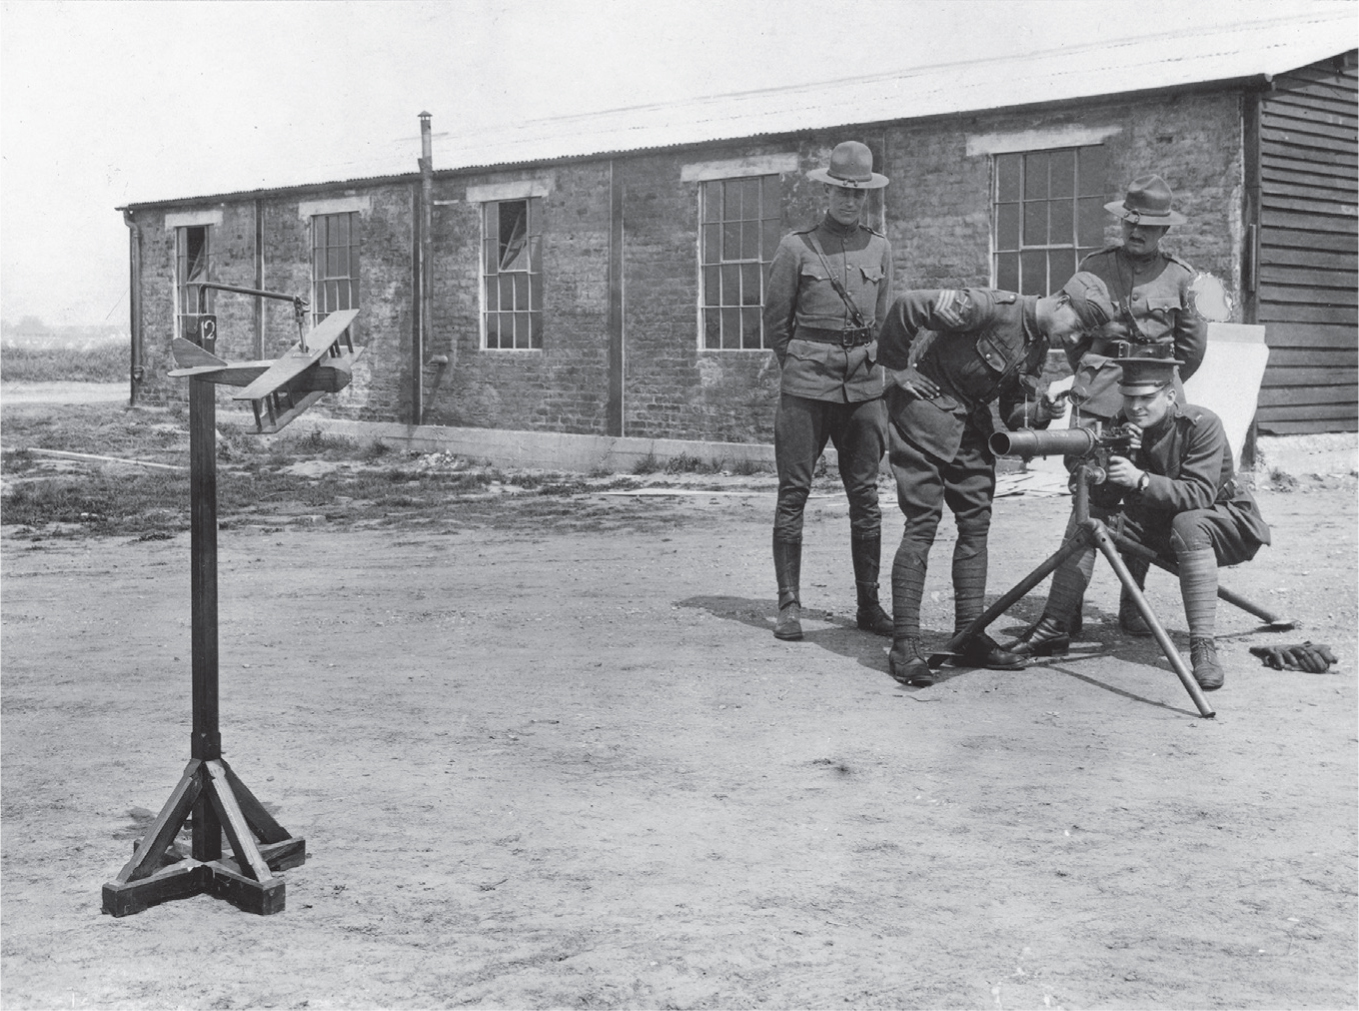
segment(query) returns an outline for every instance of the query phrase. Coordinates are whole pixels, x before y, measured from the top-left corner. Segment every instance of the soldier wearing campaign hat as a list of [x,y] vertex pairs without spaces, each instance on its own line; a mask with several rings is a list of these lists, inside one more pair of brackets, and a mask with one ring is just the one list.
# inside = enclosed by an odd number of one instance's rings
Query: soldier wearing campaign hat
[[[931,686],[936,678],[922,651],[920,613],[928,558],[945,503],[954,515],[958,534],[952,558],[955,634],[983,611],[988,562],[987,544],[995,482],[995,459],[987,445],[993,429],[990,404],[999,399],[1001,417],[1009,427],[1045,427],[1061,410],[1038,387],[1049,348],[1109,322],[1114,311],[1102,281],[1090,273],[1077,273],[1058,293],[1043,297],[980,288],[909,291],[895,301],[879,334],[878,359],[889,371],[889,454],[905,525],[892,570],[894,641],[889,657],[889,673],[902,684]],[[1023,658],[1006,652],[983,633],[962,646],[960,661],[969,666],[1016,669]],[[914,345],[922,330],[934,334],[924,351]]]
[[858,628],[888,636],[893,623],[879,603],[880,529],[877,476],[886,445],[883,370],[872,363],[873,342],[887,310],[892,266],[889,240],[861,222],[868,192],[889,185],[887,177],[872,170],[872,151],[862,143],[848,140],[834,147],[827,167],[808,171],[808,179],[823,183],[829,207],[818,225],[784,236],[771,263],[764,309],[764,330],[781,368],[780,400],[775,419],[774,445],[779,484],[773,535],[773,553],[779,600],[775,637],[800,641],[800,574],[804,508],[819,457],[829,440],[837,450],[840,476],[848,498]]
[[[1271,535],[1250,492],[1236,480],[1232,455],[1220,419],[1206,408],[1179,404],[1173,387],[1180,360],[1136,358],[1123,361],[1119,388],[1123,407],[1112,423],[1132,426],[1135,445],[1129,457],[1112,457],[1105,482],[1090,489],[1090,515],[1111,524],[1121,515],[1121,530],[1126,537],[1177,563],[1190,640],[1193,675],[1204,691],[1220,688],[1225,677],[1216,652],[1215,629],[1218,567],[1251,560]],[[1043,616],[1035,627],[1004,648],[1023,657],[1063,652],[1069,644],[1069,623],[1092,575],[1095,548],[1091,545],[1072,555],[1056,570]]]
[[[1123,241],[1085,257],[1078,268],[1102,278],[1115,304],[1118,316],[1106,326],[1066,350],[1075,376],[1071,394],[1078,424],[1107,423],[1122,407],[1118,384],[1122,363],[1133,357],[1174,358],[1182,363],[1175,383],[1177,396],[1184,402],[1181,380],[1194,375],[1206,352],[1206,323],[1192,308],[1189,289],[1195,273],[1187,262],[1159,247],[1169,227],[1186,223],[1187,218],[1173,209],[1173,192],[1162,177],[1149,173],[1132,181],[1123,199],[1104,205],[1121,222]],[[1126,589],[1121,598],[1119,618],[1122,627],[1134,635],[1151,634]],[[1146,562],[1132,557],[1127,561],[1139,586],[1145,581]]]

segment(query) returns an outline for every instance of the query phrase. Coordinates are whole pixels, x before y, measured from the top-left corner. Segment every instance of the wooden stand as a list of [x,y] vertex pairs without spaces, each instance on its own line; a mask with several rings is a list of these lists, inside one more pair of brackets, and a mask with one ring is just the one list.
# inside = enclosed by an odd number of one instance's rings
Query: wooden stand
[[[300,865],[305,861],[305,842],[280,826],[222,758],[218,713],[218,655],[216,439],[214,386],[206,380],[190,379],[192,665],[192,724],[191,759],[170,797],[116,878],[102,886],[103,911],[122,917],[162,902],[207,892],[251,913],[266,914],[281,912],[285,906],[285,882],[273,872]],[[215,317],[199,316],[198,343],[211,352],[215,336]],[[175,842],[175,837],[192,815],[192,847],[187,854]],[[235,858],[223,857],[223,833]]]

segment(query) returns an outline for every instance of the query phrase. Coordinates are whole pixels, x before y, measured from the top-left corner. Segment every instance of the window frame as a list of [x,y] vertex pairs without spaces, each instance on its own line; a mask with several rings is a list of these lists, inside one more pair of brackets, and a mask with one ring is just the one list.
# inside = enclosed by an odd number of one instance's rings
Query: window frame
[[[188,314],[213,313],[215,308],[215,289],[199,289],[198,305],[189,296],[188,282],[192,280],[212,281],[212,223],[176,225],[174,231],[174,282],[173,286],[174,316],[173,332],[176,337],[184,337],[182,322],[182,316]],[[201,258],[203,264],[201,277],[197,272],[189,273],[189,234],[191,230],[202,230]]]
[[[990,219],[990,274],[992,287],[1024,294],[1049,294],[1066,282],[1084,257],[1104,247],[1105,209],[1109,155],[1101,142],[998,152],[991,154]],[[1054,193],[1054,159],[1071,153],[1070,193]],[[1070,241],[1053,241],[1055,230],[1067,230]],[[1031,275],[1041,260],[1043,279],[1039,284]],[[1040,183],[1033,173],[1039,165],[1045,176]],[[1063,182],[1060,170],[1056,182]]]
[[[356,210],[339,211],[313,214],[310,219],[311,269],[311,319],[313,328],[333,312],[358,308],[360,303],[361,251],[361,213]],[[331,250],[346,250],[343,258],[346,274],[330,274]],[[331,227],[341,218],[346,218],[345,243],[331,242]],[[331,305],[329,285],[335,285],[333,301],[337,304]],[[321,250],[325,252],[324,277],[320,255]],[[325,235],[317,236],[323,230]],[[341,298],[342,284],[344,294]]]
[[[543,198],[529,192],[523,196],[481,201],[481,236],[478,267],[480,348],[487,351],[542,352],[545,344],[543,246]],[[502,239],[507,212],[512,205],[523,205],[523,231],[510,237],[523,239],[506,268],[506,255],[512,251]],[[504,343],[504,324],[510,323],[509,345]],[[504,300],[508,292],[510,308],[505,308]],[[521,335],[521,325],[528,329]]]
[[[698,187],[698,200],[696,340],[700,352],[770,351],[763,318],[770,263],[785,233],[783,180],[782,173],[773,172],[702,179]],[[738,254],[744,254],[747,229],[753,231],[754,255],[725,256],[734,225]],[[737,187],[740,217],[727,217],[729,187]],[[758,217],[745,216],[746,195],[752,183],[757,187],[754,203]],[[754,321],[759,343],[747,343],[744,318]],[[758,301],[743,301],[752,280],[758,289]],[[727,323],[734,322],[738,327],[735,341],[727,341]],[[735,288],[739,301],[730,304],[723,299],[730,286]],[[716,194],[722,205],[714,213],[710,202]],[[712,323],[716,323],[715,343],[709,331]],[[714,251],[718,258],[708,259]]]

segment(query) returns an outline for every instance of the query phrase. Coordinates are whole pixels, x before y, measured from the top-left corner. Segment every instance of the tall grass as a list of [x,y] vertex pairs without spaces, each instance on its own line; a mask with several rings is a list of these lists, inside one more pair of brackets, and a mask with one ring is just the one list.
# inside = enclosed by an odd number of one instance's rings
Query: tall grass
[[12,382],[49,382],[54,381],[115,382],[127,379],[129,370],[129,348],[125,341],[95,343],[85,347],[44,347],[6,342],[0,345],[0,379]]

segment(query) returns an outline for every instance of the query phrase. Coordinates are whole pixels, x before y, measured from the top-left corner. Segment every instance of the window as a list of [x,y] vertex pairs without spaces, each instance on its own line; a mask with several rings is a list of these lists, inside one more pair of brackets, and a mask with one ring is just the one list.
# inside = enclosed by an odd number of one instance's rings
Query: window
[[994,158],[993,274],[995,287],[1024,294],[1047,295],[1069,280],[1082,256],[1103,247],[1106,193],[1106,154],[1100,145],[1053,150],[997,154]]
[[701,346],[707,350],[762,349],[766,347],[762,318],[765,285],[769,267],[782,235],[782,197],[779,174],[704,181],[700,190]]
[[483,205],[483,318],[486,349],[541,349],[543,340],[542,325],[542,214],[540,197],[488,202]]
[[334,311],[358,308],[359,288],[359,212],[344,212],[312,216],[312,288],[313,292],[312,309],[313,326]]
[[175,261],[175,334],[183,337],[180,314],[213,313],[215,290],[200,288],[190,282],[211,280],[211,262],[208,224],[191,226],[180,226],[175,229],[176,256]]

